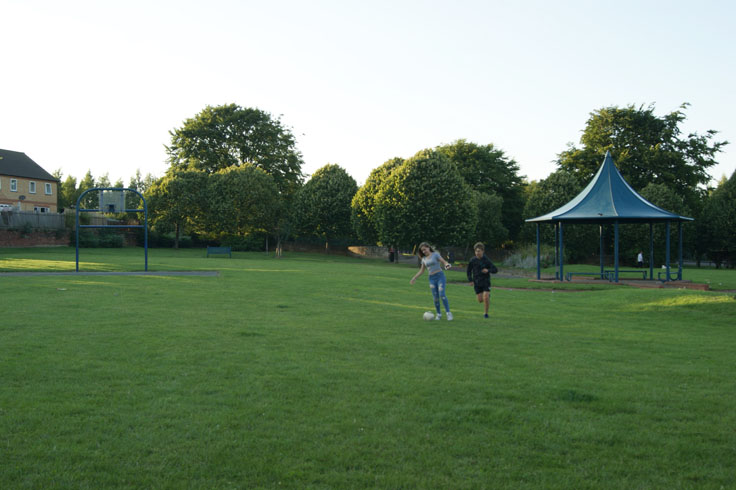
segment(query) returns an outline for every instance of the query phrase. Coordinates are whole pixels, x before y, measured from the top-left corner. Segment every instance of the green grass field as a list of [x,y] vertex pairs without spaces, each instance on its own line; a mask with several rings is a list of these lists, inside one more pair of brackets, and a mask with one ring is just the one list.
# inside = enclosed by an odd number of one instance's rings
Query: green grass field
[[[415,268],[366,260],[294,254],[277,259],[261,254],[234,253],[233,258],[205,258],[202,250],[151,250],[150,270],[219,270],[217,277],[177,276],[0,276],[0,488],[86,489],[115,488],[398,488],[719,489],[736,487],[736,308],[734,271],[688,270],[686,275],[706,277],[724,290],[705,292],[607,286],[592,290],[524,290],[524,279],[494,279],[490,320],[482,319],[482,309],[461,272],[449,272],[448,295],[456,320],[422,321],[422,312],[433,309],[426,276],[409,286]],[[0,249],[0,271],[74,271],[74,249]],[[142,270],[142,249],[82,250],[80,270]]]

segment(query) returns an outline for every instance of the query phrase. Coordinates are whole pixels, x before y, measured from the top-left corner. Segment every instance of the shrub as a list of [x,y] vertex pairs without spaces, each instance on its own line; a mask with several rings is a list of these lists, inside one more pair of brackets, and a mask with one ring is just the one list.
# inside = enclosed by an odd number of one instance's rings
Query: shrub
[[[99,248],[99,238],[95,232],[88,230],[79,230],[79,246],[82,248]],[[72,233],[74,234],[70,234],[70,246],[76,246],[76,234]]]
[[99,235],[99,247],[104,248],[122,248],[124,243],[123,236],[115,230],[111,230],[101,229]]
[[[151,230],[148,234],[148,246],[151,248],[173,248],[175,244],[175,235],[172,233],[163,233]],[[179,248],[192,248],[194,239],[190,236],[180,236],[179,241]],[[141,247],[145,246],[144,233],[142,229],[136,229],[135,236],[136,245]]]
[[263,233],[252,233],[247,235],[226,235],[220,238],[220,244],[224,246],[230,246],[235,251],[265,251],[265,245],[266,235]]
[[[529,244],[522,247],[509,256],[503,261],[503,265],[507,267],[512,267],[529,269],[536,268],[537,260],[537,252],[536,245]],[[546,245],[542,245],[540,249],[541,260],[540,260],[542,269],[548,267],[554,264],[554,256],[555,252],[553,247]]]
[[33,230],[33,226],[29,222],[25,222],[19,227],[18,231],[21,237],[26,237],[30,235]]

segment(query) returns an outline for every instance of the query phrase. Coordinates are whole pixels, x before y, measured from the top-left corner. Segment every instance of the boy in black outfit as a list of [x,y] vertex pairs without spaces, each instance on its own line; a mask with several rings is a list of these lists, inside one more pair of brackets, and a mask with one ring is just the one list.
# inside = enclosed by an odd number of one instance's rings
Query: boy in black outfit
[[497,267],[484,254],[484,246],[481,242],[474,244],[475,255],[468,264],[467,269],[467,276],[469,281],[473,283],[475,292],[479,303],[484,303],[484,318],[489,318],[490,291],[491,281],[490,274],[498,271]]

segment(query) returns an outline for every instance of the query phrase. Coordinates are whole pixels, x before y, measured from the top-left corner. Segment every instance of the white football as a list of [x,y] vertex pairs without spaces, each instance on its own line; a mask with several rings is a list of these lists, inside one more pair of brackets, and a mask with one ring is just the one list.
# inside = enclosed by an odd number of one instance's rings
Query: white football
[[426,311],[423,315],[423,319],[429,321],[429,320],[433,320],[435,318],[435,314],[434,313],[430,311]]

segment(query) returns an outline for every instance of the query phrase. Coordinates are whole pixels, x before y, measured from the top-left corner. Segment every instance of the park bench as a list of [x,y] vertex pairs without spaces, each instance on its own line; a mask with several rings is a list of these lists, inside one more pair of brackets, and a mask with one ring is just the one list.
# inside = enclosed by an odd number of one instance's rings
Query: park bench
[[[639,269],[631,270],[626,270],[618,269],[619,277],[623,273],[629,273],[642,274],[642,280],[646,279],[647,274],[646,270]],[[609,281],[613,282],[615,279],[615,274],[616,274],[614,270],[606,270],[605,273]]]
[[210,255],[228,255],[231,259],[231,247],[227,246],[208,246],[207,249],[206,256],[208,259]]
[[657,279],[662,282],[667,282],[673,280],[673,277],[677,279],[677,272],[669,271],[669,273],[665,270],[664,270],[657,273]]
[[566,275],[566,280],[571,281],[573,276],[596,276],[600,278],[601,279],[608,279],[608,277],[607,272],[568,272]]

